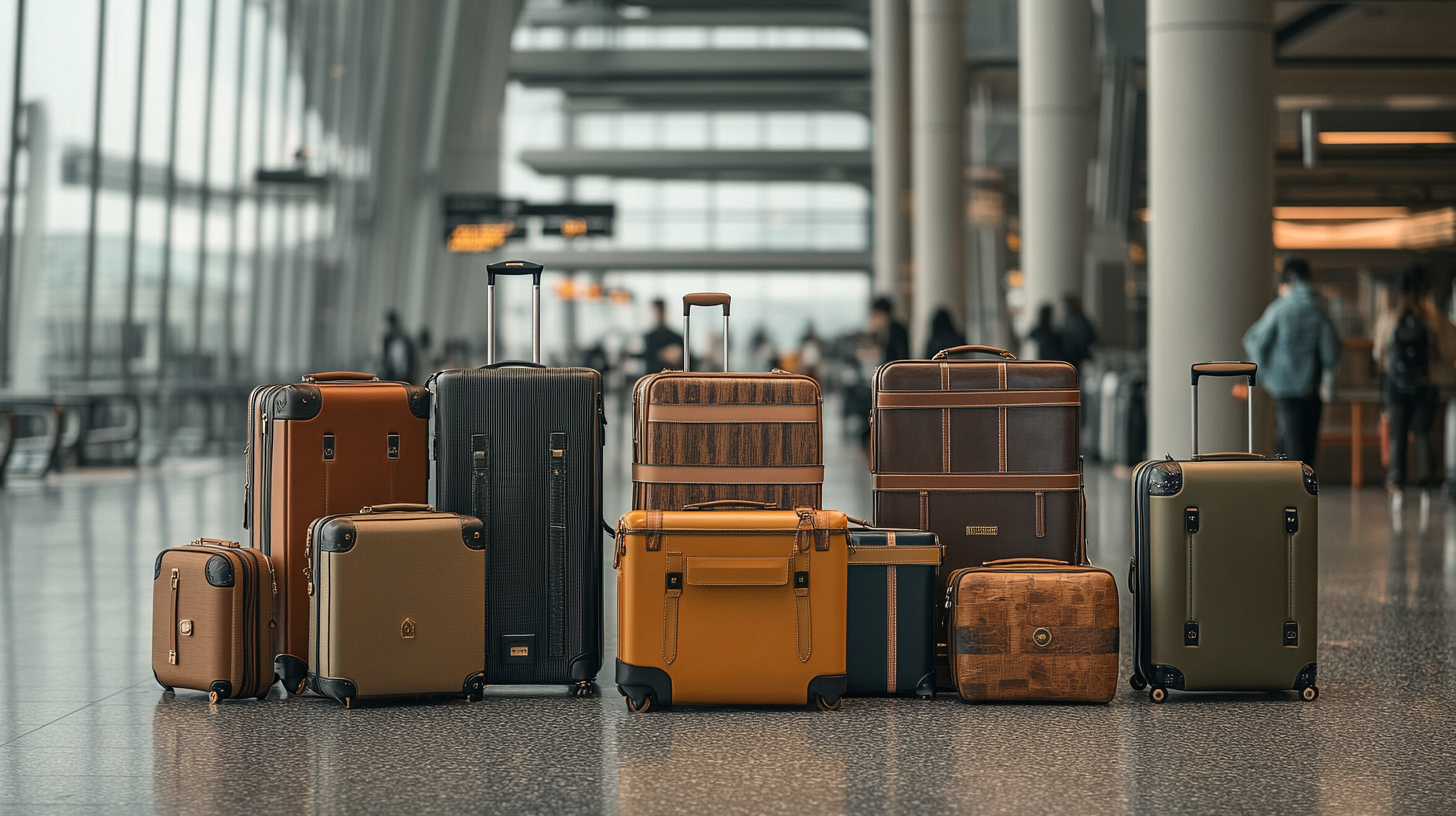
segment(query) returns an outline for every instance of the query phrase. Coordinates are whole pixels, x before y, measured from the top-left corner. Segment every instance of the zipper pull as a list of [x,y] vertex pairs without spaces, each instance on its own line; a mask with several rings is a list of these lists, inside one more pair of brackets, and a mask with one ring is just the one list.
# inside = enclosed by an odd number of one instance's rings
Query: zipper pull
[[178,588],[179,582],[179,570],[174,567],[171,571],[171,588],[175,590]]
[[622,558],[625,554],[625,540],[624,531],[625,525],[619,522],[616,532],[614,547],[614,554],[613,569],[615,570],[619,568]]

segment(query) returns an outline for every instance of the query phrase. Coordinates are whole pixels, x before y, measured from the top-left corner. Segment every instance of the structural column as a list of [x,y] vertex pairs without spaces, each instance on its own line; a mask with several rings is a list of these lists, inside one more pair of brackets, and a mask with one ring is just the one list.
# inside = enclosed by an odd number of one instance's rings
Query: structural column
[[1019,0],[1021,257],[1026,303],[1018,321],[1023,335],[1034,325],[1039,307],[1048,303],[1058,307],[1064,294],[1081,295],[1086,227],[1087,142],[1090,108],[1088,77],[1092,67],[1091,40],[1091,10],[1089,0]]
[[903,320],[910,315],[911,284],[909,196],[910,192],[910,112],[909,21],[907,0],[872,0],[872,48],[874,199],[874,291],[877,296],[887,295],[895,297],[897,316]]
[[[1190,365],[1197,361],[1243,359],[1241,337],[1268,299],[1272,260],[1271,224],[1273,136],[1272,0],[1149,0],[1149,150],[1149,457],[1186,457],[1190,448]],[[1242,450],[1245,442],[1243,406],[1231,394],[1229,380],[1205,380],[1200,405],[1201,451]]]
[[924,351],[932,316],[942,307],[949,310],[959,327],[965,328],[965,218],[964,195],[966,152],[965,110],[964,5],[963,0],[911,0],[912,155],[914,283],[910,330],[913,356]]

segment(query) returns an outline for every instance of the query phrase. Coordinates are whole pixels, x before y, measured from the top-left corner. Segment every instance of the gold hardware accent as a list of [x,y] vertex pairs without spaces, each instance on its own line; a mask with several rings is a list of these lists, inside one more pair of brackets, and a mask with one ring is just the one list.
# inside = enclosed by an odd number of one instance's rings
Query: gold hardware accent
[[179,579],[179,571],[176,567],[171,570],[171,586],[174,590],[178,587]]
[[510,647],[510,657],[522,657],[529,656],[529,647],[527,646],[519,645]]
[[1040,627],[1033,631],[1032,639],[1036,646],[1043,647],[1047,646],[1052,640],[1052,634],[1048,628],[1044,627]]
[[999,526],[966,526],[966,536],[995,536],[999,534]]
[[179,633],[185,636],[189,636],[193,634],[194,627],[192,619],[184,619],[179,622]]
[[407,617],[401,624],[401,637],[404,639],[411,639],[415,638],[417,631],[417,624],[415,620]]
[[553,457],[564,457],[564,450],[560,449],[552,449],[552,453]]
[[169,652],[169,663],[173,665],[177,665],[177,655],[175,650]]

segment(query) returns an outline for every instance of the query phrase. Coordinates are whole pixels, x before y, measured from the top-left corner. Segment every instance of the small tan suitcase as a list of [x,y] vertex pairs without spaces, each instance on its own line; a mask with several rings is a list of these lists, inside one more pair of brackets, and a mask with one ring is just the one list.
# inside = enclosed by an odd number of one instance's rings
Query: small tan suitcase
[[316,692],[351,706],[360,699],[454,694],[477,699],[484,685],[485,637],[485,559],[483,525],[474,517],[435,512],[428,504],[393,504],[362,508],[361,513],[317,519],[308,530],[307,592],[310,599],[310,639],[308,685]]
[[184,547],[163,550],[155,560],[152,642],[152,665],[155,679],[165,688],[185,688],[208,692],[211,702],[232,698],[265,697],[276,680],[273,665],[274,641],[276,630],[276,590],[270,560],[257,549],[241,548],[238,543],[200,537]]

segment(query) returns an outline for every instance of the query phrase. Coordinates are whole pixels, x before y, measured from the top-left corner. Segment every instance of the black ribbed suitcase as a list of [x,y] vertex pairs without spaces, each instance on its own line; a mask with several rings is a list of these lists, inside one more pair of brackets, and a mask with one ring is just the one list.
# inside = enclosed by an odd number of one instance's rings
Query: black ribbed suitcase
[[[602,663],[602,455],[604,414],[600,373],[590,368],[550,368],[540,365],[540,264],[509,260],[488,266],[488,364],[481,369],[451,369],[433,376],[435,427],[435,505],[440,511],[474,516],[482,520],[485,536],[486,649],[484,681],[488,684],[573,684],[578,694],[589,694]],[[527,273],[533,277],[533,362],[495,362],[495,276]]]

